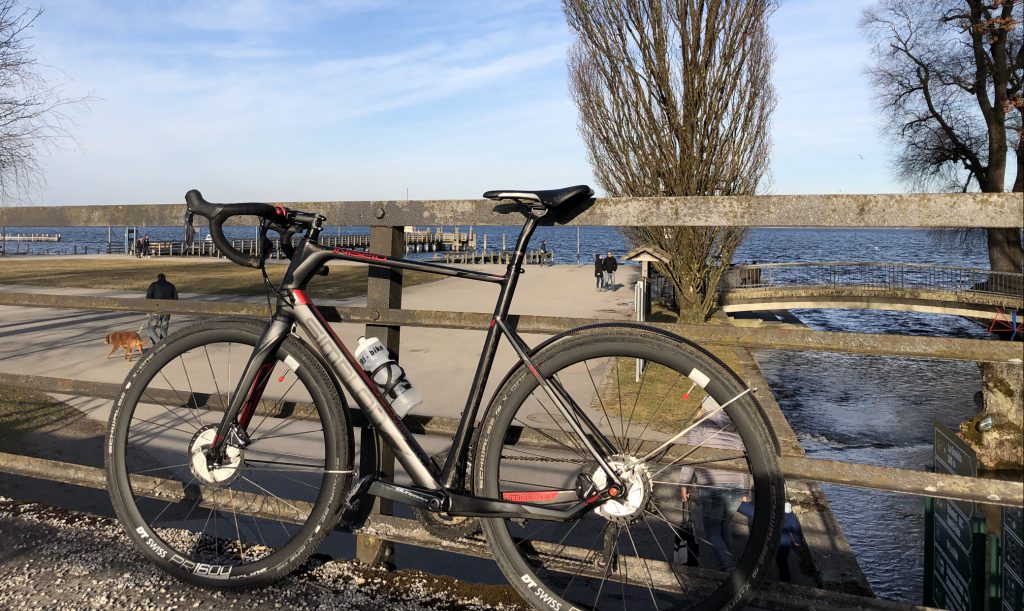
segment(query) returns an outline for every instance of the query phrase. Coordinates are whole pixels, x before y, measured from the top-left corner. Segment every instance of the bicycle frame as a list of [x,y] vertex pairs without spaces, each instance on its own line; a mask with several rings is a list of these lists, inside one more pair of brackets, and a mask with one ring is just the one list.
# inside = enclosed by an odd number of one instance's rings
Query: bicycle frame
[[[219,462],[228,442],[247,444],[246,430],[273,368],[273,355],[296,324],[310,337],[386,445],[390,447],[415,484],[413,489],[375,480],[369,487],[370,494],[457,516],[514,517],[567,521],[617,495],[624,484],[605,459],[613,446],[556,381],[545,380],[530,357],[530,348],[506,321],[524,260],[526,247],[539,219],[531,214],[526,221],[504,276],[338,248],[328,249],[317,243],[318,226],[302,239],[280,286],[276,312],[254,349],[207,456],[213,465]],[[418,443],[305,292],[309,282],[330,260],[353,261],[382,267],[413,270],[501,285],[500,291],[462,416],[444,466],[440,470]],[[588,491],[583,500],[575,489],[554,491],[508,493],[503,500],[487,499],[465,494],[462,476],[477,416],[501,335],[506,336],[519,358],[561,412],[580,441],[607,475],[609,485],[604,491]],[[569,509],[557,509],[543,504],[575,502]]]

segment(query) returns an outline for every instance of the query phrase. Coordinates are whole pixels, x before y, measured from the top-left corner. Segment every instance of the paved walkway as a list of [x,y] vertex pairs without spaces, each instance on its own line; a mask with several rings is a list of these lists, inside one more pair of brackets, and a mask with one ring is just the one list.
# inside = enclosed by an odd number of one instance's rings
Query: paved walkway
[[[120,384],[131,366],[127,361],[103,358],[110,348],[102,342],[107,332],[140,329],[145,320],[144,314],[0,306],[0,372],[32,374]],[[402,365],[425,400],[418,414],[457,417],[463,408],[483,342],[484,332],[441,329],[405,328],[401,340]],[[512,313],[521,314],[628,319],[633,312],[633,290],[637,269],[630,267],[620,268],[617,291],[596,292],[590,266],[530,267],[520,280]],[[496,285],[451,278],[405,288],[402,301],[405,308],[491,313],[499,290]],[[15,292],[122,297],[142,297],[135,293],[89,289],[59,289],[4,284],[0,290]],[[505,342],[496,357],[490,390],[516,361],[515,355]],[[360,324],[334,325],[344,343],[353,346],[366,327]],[[261,298],[217,297],[188,294],[186,280],[177,283],[182,299],[243,299],[261,302]],[[328,295],[318,295],[314,284],[310,293],[318,302],[357,306],[365,304],[365,297],[331,303]],[[187,317],[173,316],[171,330],[187,322]],[[526,336],[529,343],[539,343],[541,336]],[[494,266],[476,266],[491,272],[500,269]],[[95,415],[105,422],[106,414]]]

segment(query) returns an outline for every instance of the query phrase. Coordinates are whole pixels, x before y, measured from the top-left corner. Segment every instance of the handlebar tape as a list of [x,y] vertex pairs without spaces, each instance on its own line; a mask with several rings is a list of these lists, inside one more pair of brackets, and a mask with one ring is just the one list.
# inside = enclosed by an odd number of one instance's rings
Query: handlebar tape
[[[224,256],[237,264],[254,268],[262,268],[264,258],[244,254],[231,246],[224,234],[222,225],[228,219],[235,216],[257,216],[283,227],[288,227],[287,219],[288,211],[285,207],[261,203],[218,204],[205,201],[198,190],[193,189],[187,192],[185,198],[188,209],[208,219],[211,237],[215,245]],[[286,254],[293,249],[289,248],[285,250]],[[282,247],[285,238],[282,234]]]

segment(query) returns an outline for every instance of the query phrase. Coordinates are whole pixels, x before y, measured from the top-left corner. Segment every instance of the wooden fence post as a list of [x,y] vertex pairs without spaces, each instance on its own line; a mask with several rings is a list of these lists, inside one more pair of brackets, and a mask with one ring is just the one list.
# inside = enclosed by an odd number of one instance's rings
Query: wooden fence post
[[[400,309],[402,293],[402,270],[379,267],[371,265],[368,269],[367,294],[367,304],[368,308]],[[369,251],[393,257],[404,257],[404,227],[371,227]],[[392,543],[372,536],[360,535],[357,539],[356,559],[368,565],[390,564],[395,550]],[[361,453],[360,466],[366,455],[365,449],[377,446],[379,450],[379,468],[385,479],[393,480],[395,459],[389,448],[377,442],[373,428],[363,427],[361,431],[361,447],[365,450]],[[365,332],[366,337],[376,337],[397,357],[400,353],[400,326],[367,324]],[[374,513],[392,515],[392,501],[378,498],[375,502]]]

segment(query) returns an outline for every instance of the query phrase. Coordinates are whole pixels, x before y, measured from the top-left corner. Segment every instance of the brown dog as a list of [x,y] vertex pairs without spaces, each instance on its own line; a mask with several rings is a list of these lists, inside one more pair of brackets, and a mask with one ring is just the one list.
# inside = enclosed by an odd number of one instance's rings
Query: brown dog
[[137,332],[128,331],[108,333],[105,338],[105,343],[112,345],[111,349],[105,358],[110,358],[118,348],[124,348],[124,359],[130,362],[133,360],[135,348],[138,348],[141,357],[143,350],[143,341]]

